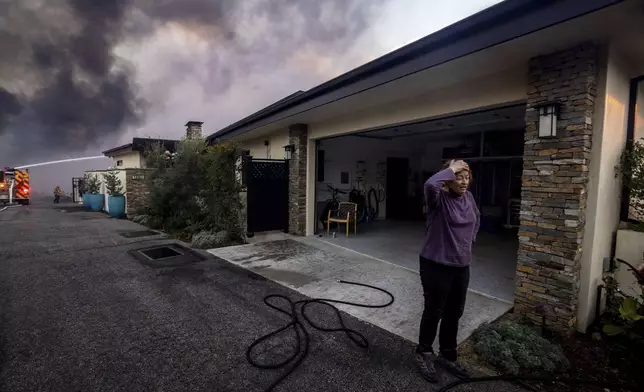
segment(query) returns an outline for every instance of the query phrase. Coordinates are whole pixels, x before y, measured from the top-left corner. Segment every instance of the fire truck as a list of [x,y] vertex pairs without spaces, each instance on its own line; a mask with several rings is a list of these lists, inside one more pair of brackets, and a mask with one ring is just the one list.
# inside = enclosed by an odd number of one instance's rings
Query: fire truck
[[26,205],[30,204],[31,198],[31,191],[29,173],[28,169],[21,169],[5,168],[4,170],[0,170],[0,204],[16,203]]

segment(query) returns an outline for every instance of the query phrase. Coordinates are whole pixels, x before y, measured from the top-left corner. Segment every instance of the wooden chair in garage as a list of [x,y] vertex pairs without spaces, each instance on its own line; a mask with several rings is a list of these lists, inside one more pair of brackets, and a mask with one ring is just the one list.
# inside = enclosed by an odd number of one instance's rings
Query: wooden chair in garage
[[346,223],[346,236],[349,237],[349,227],[352,222],[354,226],[354,234],[357,234],[357,204],[352,202],[340,202],[338,209],[334,210],[329,210],[327,224],[327,236],[330,232],[330,226],[331,222],[340,223]]

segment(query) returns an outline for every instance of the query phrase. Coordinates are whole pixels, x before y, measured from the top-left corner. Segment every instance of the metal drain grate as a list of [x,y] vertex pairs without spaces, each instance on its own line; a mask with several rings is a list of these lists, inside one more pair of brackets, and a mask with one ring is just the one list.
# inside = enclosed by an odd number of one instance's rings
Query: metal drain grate
[[125,238],[135,238],[149,236],[158,235],[161,233],[151,230],[139,230],[137,231],[120,232],[119,235]]
[[151,249],[139,251],[144,255],[152,260],[156,260],[165,259],[171,257],[175,257],[183,254],[169,247],[165,246],[163,247],[153,248]]
[[185,265],[204,260],[206,257],[197,252],[176,243],[167,243],[140,249],[136,249],[128,251],[130,255],[142,263],[154,268],[167,267],[173,267]]

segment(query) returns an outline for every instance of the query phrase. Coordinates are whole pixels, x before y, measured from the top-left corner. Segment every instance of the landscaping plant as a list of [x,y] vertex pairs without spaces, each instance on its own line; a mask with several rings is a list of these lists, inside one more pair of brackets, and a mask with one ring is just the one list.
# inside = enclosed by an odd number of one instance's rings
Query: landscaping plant
[[542,337],[534,330],[529,327],[509,321],[503,321],[495,324],[485,324],[477,329],[473,335],[475,352],[486,362],[505,374],[534,374],[549,373],[557,370],[566,371],[570,365],[568,360],[565,356],[561,347],[550,342]]
[[[602,329],[605,334],[611,336],[623,335],[639,341],[644,340],[644,294],[637,296],[630,296],[625,294],[620,290],[616,281],[612,275],[604,277],[604,283],[607,293],[607,307],[602,319],[604,325]],[[619,164],[616,168],[617,175],[621,175],[623,184],[629,193],[629,217],[639,222],[632,225],[633,230],[644,231],[644,138],[627,144],[621,155]],[[638,271],[630,264],[631,271],[637,278],[640,288],[640,294],[644,292],[644,271]]]
[[613,276],[609,275],[604,278],[604,283],[607,293],[607,303],[606,310],[602,316],[603,325],[602,330],[607,336],[625,336],[633,340],[644,342],[644,271],[631,270],[636,277],[640,288],[640,296],[634,296],[627,295],[622,292]]
[[114,196],[123,196],[123,188],[122,183],[118,175],[119,173],[116,171],[111,171],[104,174],[104,179],[107,191],[108,191],[109,195]]
[[179,141],[175,154],[168,154],[161,144],[156,144],[146,152],[146,164],[151,171],[148,177],[150,181],[150,190],[146,221],[181,238],[191,237],[201,232],[199,239],[208,238],[207,233],[213,233],[213,238],[227,238],[234,242],[240,241],[243,237],[241,218],[240,184],[237,179],[238,150],[234,144],[226,142],[208,146],[202,138],[192,138]]
[[97,175],[93,174],[86,174],[86,179],[85,183],[89,194],[99,194],[101,185],[101,182]]

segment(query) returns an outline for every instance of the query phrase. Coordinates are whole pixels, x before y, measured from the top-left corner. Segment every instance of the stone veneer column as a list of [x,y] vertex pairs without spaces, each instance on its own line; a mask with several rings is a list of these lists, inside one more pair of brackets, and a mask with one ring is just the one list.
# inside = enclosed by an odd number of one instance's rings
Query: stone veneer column
[[[526,114],[526,124],[519,245],[515,303],[515,310],[540,324],[545,314],[548,327],[561,332],[571,331],[575,327],[578,301],[580,264],[585,216],[589,164],[598,68],[598,50],[594,45],[584,44],[567,50],[531,59],[529,65],[529,87]],[[542,139],[538,138],[538,110],[534,107],[542,102],[555,100],[561,103],[556,139]]]
[[126,197],[126,215],[130,218],[141,212],[141,210],[147,207],[149,196],[149,177],[150,169],[126,169],[126,181],[125,185]]
[[292,154],[289,164],[289,232],[298,235],[305,235],[306,229],[306,196],[307,174],[307,160],[308,128],[306,124],[294,124],[289,127],[289,143],[295,147],[295,151]]

